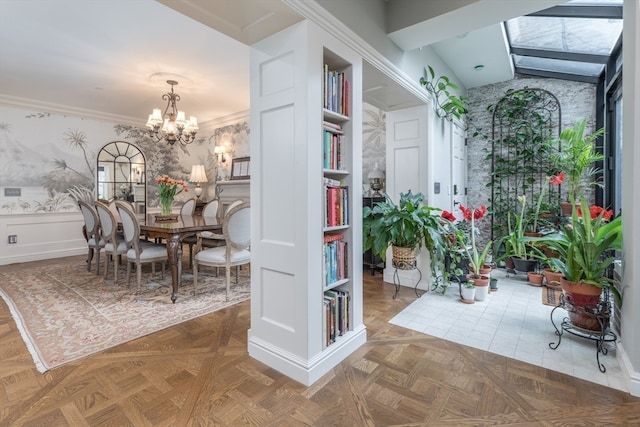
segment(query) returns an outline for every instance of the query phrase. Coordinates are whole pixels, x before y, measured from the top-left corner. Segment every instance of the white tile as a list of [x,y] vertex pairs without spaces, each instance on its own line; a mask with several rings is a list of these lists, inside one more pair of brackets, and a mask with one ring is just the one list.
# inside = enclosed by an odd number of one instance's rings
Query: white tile
[[[499,279],[498,292],[489,294],[484,301],[478,301],[473,304],[460,303],[457,285],[449,288],[445,295],[429,292],[424,294],[392,319],[390,323],[418,331],[429,335],[481,349],[571,375],[628,392],[628,388],[615,355],[614,343],[606,344],[610,349],[607,355],[600,354],[600,359],[608,371],[604,374],[599,371],[596,362],[595,342],[564,333],[559,347],[555,351],[549,348],[549,342],[558,343],[558,338],[550,318],[553,307],[542,305],[541,300],[541,288],[529,286],[524,275],[512,275],[508,279],[504,271],[494,270],[491,275]],[[554,320],[558,326],[567,313],[562,308],[554,311]]]

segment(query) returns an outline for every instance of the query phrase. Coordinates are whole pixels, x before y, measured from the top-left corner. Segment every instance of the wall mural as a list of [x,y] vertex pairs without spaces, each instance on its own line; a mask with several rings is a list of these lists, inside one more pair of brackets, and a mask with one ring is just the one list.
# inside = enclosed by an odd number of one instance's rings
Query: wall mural
[[[209,181],[203,188],[203,196],[213,198],[218,164],[213,151],[214,146],[219,140],[227,144],[230,155],[248,155],[249,131],[247,121],[217,129],[211,135],[200,135],[192,144],[185,146],[154,142],[149,138],[145,129],[130,125],[117,124],[47,112],[35,112],[23,109],[0,105],[0,208],[0,215],[53,213],[78,210],[77,200],[95,201],[96,157],[100,149],[109,142],[120,140],[137,145],[146,157],[147,201],[149,207],[157,206],[159,202],[155,179],[163,174],[188,181],[192,164],[204,164]],[[193,192],[181,194],[177,199],[185,200],[194,196]]]
[[[378,162],[379,168],[383,173],[386,169],[386,116],[385,112],[369,104],[365,103],[363,107],[363,168],[362,175],[363,195],[368,196],[370,191],[368,175],[370,171],[374,169],[375,163]],[[385,187],[381,191],[382,195],[385,189]]]

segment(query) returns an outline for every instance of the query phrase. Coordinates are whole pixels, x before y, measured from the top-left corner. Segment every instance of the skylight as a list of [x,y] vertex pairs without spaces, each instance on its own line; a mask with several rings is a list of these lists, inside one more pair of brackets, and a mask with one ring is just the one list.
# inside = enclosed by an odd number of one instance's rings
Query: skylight
[[508,20],[505,26],[510,43],[516,71],[522,73],[557,77],[585,81],[596,82],[600,77],[608,60],[619,40],[622,32],[622,0],[601,0],[597,1],[573,1],[526,16]]

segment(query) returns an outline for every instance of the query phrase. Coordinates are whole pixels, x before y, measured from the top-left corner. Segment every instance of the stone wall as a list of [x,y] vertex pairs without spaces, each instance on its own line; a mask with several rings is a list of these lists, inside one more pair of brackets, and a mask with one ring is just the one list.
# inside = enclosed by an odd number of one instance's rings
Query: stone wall
[[[487,110],[488,106],[496,104],[504,95],[508,89],[541,88],[550,92],[558,98],[561,108],[561,130],[572,126],[574,122],[587,118],[588,122],[586,134],[591,133],[595,128],[596,98],[596,88],[595,84],[555,79],[526,76],[517,76],[515,80],[469,89],[467,93],[469,114],[471,122],[468,132],[468,144],[467,148],[468,164],[468,206],[475,208],[483,204],[490,208],[491,189],[485,186],[490,183],[491,163],[485,160],[486,154],[485,149],[491,150],[491,142],[483,139],[481,135],[473,136],[476,129],[482,133],[490,135],[492,127],[492,113]],[[484,242],[489,239],[491,221],[487,220],[478,225],[481,231],[480,241]]]

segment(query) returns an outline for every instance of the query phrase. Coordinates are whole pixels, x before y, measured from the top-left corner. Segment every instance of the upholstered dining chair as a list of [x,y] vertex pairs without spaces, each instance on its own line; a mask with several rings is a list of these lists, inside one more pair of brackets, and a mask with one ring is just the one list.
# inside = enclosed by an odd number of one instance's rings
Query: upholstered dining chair
[[84,232],[88,247],[87,262],[87,271],[91,271],[91,265],[94,255],[96,256],[96,274],[99,274],[100,254],[101,249],[104,248],[104,241],[101,237],[100,230],[100,223],[98,215],[94,207],[87,203],[79,199],[78,203],[84,220]]
[[118,218],[114,216],[113,212],[110,208],[108,204],[100,201],[96,201],[95,206],[101,225],[101,236],[104,241],[105,263],[105,267],[104,278],[107,279],[108,274],[109,258],[113,258],[114,268],[114,285],[117,285],[119,260],[121,255],[126,252],[127,247],[122,235],[118,233]]
[[196,198],[192,198],[188,200],[184,202],[185,203],[181,206],[180,213],[182,215],[193,216],[195,212],[196,204]]
[[131,265],[136,264],[137,286],[137,292],[140,293],[142,264],[148,263],[152,263],[152,274],[155,274],[155,262],[162,262],[162,277],[164,277],[164,273],[168,257],[166,246],[162,244],[155,244],[140,239],[141,230],[135,213],[129,204],[120,201],[116,201],[116,205],[121,218],[127,247],[126,255],[127,261],[127,288],[130,284]]
[[[215,199],[205,204],[203,208],[201,216],[206,217],[210,217],[214,218],[218,216],[218,212],[220,204],[218,199]],[[224,240],[220,240],[210,241],[215,236],[214,233],[208,231],[204,231],[199,233],[202,238],[202,246],[209,247],[220,246],[224,244]],[[188,236],[181,241],[189,245],[189,266],[192,267],[193,251],[193,247],[197,242],[197,236]]]
[[231,267],[238,266],[250,263],[251,259],[250,246],[250,202],[243,202],[230,210],[225,216],[223,222],[223,234],[226,245],[202,250],[201,251],[198,243],[193,261],[194,294],[196,293],[198,277],[199,266],[224,267],[226,276],[226,298],[228,299],[230,288],[230,271]]

